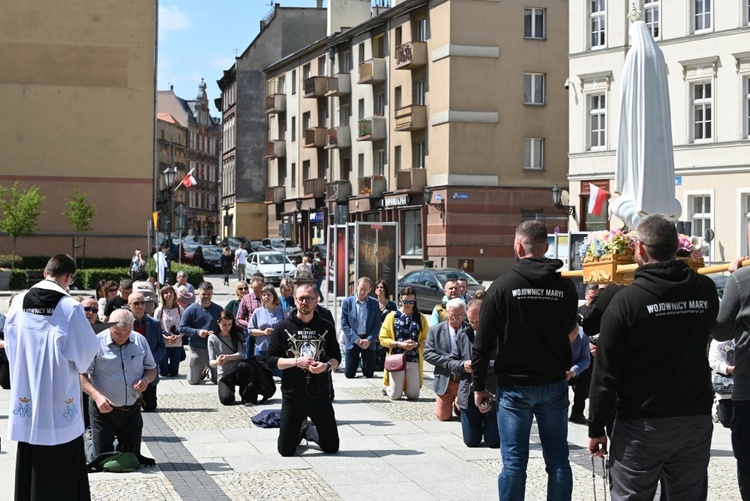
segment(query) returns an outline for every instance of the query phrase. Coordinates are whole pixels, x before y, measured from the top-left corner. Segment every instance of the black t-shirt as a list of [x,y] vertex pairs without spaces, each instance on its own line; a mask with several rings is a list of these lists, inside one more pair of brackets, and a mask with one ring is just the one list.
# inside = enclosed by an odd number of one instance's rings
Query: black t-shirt
[[114,310],[122,308],[128,304],[127,300],[122,298],[119,294],[118,296],[108,299],[104,311],[104,316],[109,317]]

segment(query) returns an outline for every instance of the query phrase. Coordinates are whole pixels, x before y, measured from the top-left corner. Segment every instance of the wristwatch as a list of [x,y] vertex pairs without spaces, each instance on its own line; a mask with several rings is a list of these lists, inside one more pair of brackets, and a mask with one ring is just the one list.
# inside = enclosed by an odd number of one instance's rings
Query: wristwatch
[[326,372],[331,372],[332,370],[332,364],[331,366],[330,362],[326,362],[327,368]]

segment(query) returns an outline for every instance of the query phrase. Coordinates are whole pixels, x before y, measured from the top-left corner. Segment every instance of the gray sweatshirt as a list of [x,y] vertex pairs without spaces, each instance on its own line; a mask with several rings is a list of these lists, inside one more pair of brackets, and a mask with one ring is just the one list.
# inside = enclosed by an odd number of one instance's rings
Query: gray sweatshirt
[[735,367],[733,375],[734,385],[732,400],[750,400],[750,267],[743,267],[731,274],[726,283],[716,323],[711,336],[718,341],[725,341],[733,338],[736,344],[734,361]]
[[[237,353],[243,354],[244,359],[244,348],[241,343],[232,350],[232,337],[221,337],[215,333],[208,337],[208,348],[209,360],[213,361],[217,359],[219,355],[233,355]],[[217,365],[217,377],[219,379],[234,372],[241,359],[231,361],[223,365]]]

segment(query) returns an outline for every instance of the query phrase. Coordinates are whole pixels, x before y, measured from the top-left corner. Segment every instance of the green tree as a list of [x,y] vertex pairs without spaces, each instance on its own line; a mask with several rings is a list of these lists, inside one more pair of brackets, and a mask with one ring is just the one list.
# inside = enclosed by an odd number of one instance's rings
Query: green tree
[[86,202],[88,194],[81,194],[77,188],[71,200],[66,200],[66,205],[69,210],[62,212],[62,215],[67,218],[74,229],[73,254],[75,260],[78,246],[77,241],[79,233],[85,233],[91,229],[91,221],[97,212],[93,205]]
[[0,186],[0,231],[5,232],[13,238],[13,258],[15,263],[16,247],[16,237],[32,234],[37,228],[37,220],[43,212],[38,210],[46,197],[42,196],[37,186],[32,186],[26,190],[19,190],[17,180],[11,188]]

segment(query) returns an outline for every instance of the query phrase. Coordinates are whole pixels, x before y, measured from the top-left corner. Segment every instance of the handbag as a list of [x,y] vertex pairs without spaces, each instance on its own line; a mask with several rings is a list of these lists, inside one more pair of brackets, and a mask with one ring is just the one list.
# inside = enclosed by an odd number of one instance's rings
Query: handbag
[[406,352],[402,353],[396,354],[390,354],[385,357],[384,365],[384,369],[389,372],[397,372],[404,371],[406,367]]
[[733,380],[732,376],[729,376],[718,373],[714,375],[712,382],[712,388],[715,393],[720,394],[731,394],[733,390]]

